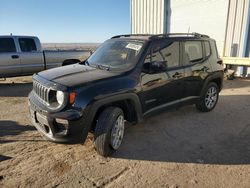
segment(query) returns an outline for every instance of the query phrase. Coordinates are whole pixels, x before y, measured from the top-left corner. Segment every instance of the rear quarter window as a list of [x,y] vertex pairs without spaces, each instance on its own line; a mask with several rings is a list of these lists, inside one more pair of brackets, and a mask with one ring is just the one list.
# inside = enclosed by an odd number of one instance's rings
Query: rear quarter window
[[216,42],[215,41],[211,41],[210,44],[211,44],[211,48],[212,52],[216,58],[219,58],[218,50],[217,49]]
[[211,51],[210,44],[208,41],[204,41],[205,53],[205,57],[209,57],[211,55]]
[[188,41],[184,42],[184,55],[185,59],[184,57],[186,63],[195,63],[201,61],[203,58],[202,46],[202,42],[200,41]]
[[5,53],[10,52],[16,52],[16,49],[14,41],[12,38],[0,38],[0,53],[4,53],[5,51]]

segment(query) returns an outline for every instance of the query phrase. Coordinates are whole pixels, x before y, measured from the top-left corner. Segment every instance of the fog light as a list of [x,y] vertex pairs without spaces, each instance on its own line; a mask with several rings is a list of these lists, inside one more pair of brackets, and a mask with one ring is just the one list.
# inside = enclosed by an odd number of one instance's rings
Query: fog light
[[68,125],[69,124],[68,120],[57,118],[55,120],[56,122],[61,124]]

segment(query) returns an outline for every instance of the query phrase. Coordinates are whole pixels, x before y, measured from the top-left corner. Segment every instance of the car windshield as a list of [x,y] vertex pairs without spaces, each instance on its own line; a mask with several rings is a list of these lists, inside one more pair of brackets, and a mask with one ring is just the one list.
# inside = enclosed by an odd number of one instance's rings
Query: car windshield
[[89,58],[86,63],[87,65],[96,67],[97,68],[109,70],[126,70],[134,66],[136,62],[137,61],[143,45],[145,43],[142,43],[144,42],[123,40],[124,41],[118,40],[110,40],[103,43]]

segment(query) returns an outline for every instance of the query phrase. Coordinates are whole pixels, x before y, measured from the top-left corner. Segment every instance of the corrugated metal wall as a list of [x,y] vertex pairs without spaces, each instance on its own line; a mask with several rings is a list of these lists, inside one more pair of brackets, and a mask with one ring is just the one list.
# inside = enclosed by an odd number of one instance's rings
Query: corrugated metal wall
[[166,28],[165,24],[167,19],[166,0],[131,0],[131,22],[132,34],[158,34],[166,32]]
[[[249,26],[247,39],[246,52],[246,57],[250,57],[250,18],[249,21],[249,25],[247,26]],[[250,17],[250,16],[249,15],[249,17]]]
[[[226,29],[225,44],[224,56],[241,57],[245,57],[249,55],[247,47],[249,46],[248,36],[249,32],[249,24],[250,8],[250,4],[249,0],[230,0],[228,12],[227,27]],[[243,74],[246,75],[247,69],[242,70],[244,69],[241,67],[235,67],[235,70],[237,70],[237,74],[238,76]]]
[[222,54],[224,44],[227,14],[228,0],[131,0],[131,34],[157,34],[169,32],[198,32],[210,35],[212,38],[216,39],[218,47],[220,54]]
[[[248,29],[247,43],[246,46],[246,57],[250,57],[250,19],[248,25],[249,26]],[[248,76],[249,78],[250,76],[250,67],[244,67],[243,74]]]
[[134,34],[156,34],[168,32],[198,32],[208,34],[217,41],[217,45],[219,49],[220,55],[245,57],[244,56],[249,55],[250,45],[249,23],[250,21],[250,0],[131,0],[131,32]]
[[228,18],[227,30],[225,44],[225,54],[223,54],[227,56],[231,56],[244,57],[246,54],[247,38],[248,34],[249,16],[249,0],[231,0],[230,2]]

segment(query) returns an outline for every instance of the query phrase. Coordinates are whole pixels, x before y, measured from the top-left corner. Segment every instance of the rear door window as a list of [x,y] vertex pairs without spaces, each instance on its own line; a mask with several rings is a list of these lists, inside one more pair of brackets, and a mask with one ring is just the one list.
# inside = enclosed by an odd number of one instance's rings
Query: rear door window
[[26,38],[19,38],[19,44],[22,52],[33,52],[37,51],[36,45],[34,39]]
[[12,38],[0,38],[0,53],[12,52],[16,52],[16,49],[14,41]]
[[187,41],[185,42],[184,43],[184,59],[186,63],[195,63],[199,62],[203,60],[202,43],[201,41]]

